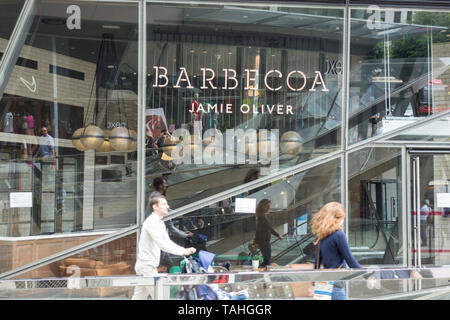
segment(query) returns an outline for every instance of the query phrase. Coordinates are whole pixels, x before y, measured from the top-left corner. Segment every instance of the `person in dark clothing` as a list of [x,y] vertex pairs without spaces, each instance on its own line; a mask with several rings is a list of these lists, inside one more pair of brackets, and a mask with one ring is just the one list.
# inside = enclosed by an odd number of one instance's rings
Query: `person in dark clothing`
[[260,250],[263,257],[263,261],[261,265],[263,267],[271,264],[271,246],[270,242],[271,234],[277,237],[281,240],[284,238],[274,230],[271,226],[266,214],[270,211],[270,200],[266,199],[262,199],[258,204],[256,210],[256,227],[255,242],[259,247]]
[[163,147],[164,147],[169,136],[168,131],[165,129],[163,129],[160,134],[159,136],[154,143],[154,145],[157,150],[158,154],[162,155],[163,151]]
[[[343,205],[337,202],[330,202],[321,208],[313,217],[311,227],[312,231],[317,237],[315,244],[318,245],[317,249],[315,262],[314,266],[321,265],[326,269],[338,268],[341,267],[345,268],[347,263],[350,268],[361,268],[361,266],[352,255],[345,235],[342,230],[342,225],[345,218],[345,209]],[[332,294],[332,300],[346,300],[346,295],[343,282],[335,282]],[[319,256],[319,264],[316,257]]]
[[[259,168],[253,168],[248,170],[245,177],[244,178],[243,182],[244,184],[259,179],[260,175],[260,171]],[[267,187],[266,186],[262,186],[257,188],[249,190],[249,191],[243,194],[244,197],[246,197],[263,189]]]

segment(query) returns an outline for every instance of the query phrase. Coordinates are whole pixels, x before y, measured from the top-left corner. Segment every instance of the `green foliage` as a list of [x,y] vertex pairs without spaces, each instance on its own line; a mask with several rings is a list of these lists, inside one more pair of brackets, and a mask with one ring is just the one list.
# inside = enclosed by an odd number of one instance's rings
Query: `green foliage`
[[413,17],[413,23],[416,24],[421,25],[445,27],[449,28],[450,26],[450,15],[449,13],[437,12],[427,12],[423,11],[421,12],[416,12]]
[[264,262],[263,261],[263,256],[260,254],[255,254],[257,255],[253,255],[252,260],[259,260],[260,263]]
[[[414,35],[405,35],[402,39],[394,40],[391,43],[389,54],[391,59],[402,58],[424,58],[428,57],[428,44],[430,33]],[[416,12],[413,17],[413,23],[419,25],[448,28],[445,30],[435,28],[432,34],[433,43],[448,42],[450,41],[450,31],[450,13],[428,12]],[[375,44],[374,49],[374,59],[383,59],[385,56],[385,51],[384,42]]]
[[428,40],[426,36],[414,37],[408,36],[404,38],[396,41],[392,43],[392,47],[390,52],[391,58],[414,58],[427,57],[428,55],[427,42]]

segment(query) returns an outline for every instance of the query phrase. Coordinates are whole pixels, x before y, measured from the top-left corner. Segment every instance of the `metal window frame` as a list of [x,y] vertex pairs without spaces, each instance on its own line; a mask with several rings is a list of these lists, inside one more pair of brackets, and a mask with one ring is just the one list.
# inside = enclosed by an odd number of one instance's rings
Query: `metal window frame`
[[[401,148],[402,166],[402,217],[405,222],[402,228],[403,237],[406,245],[410,244],[409,220],[407,215],[411,202],[409,189],[410,183],[408,178],[411,174],[409,148],[428,148],[450,149],[450,142],[436,142],[388,141],[393,137],[408,131],[410,127],[399,128],[381,136],[377,136],[349,145],[348,140],[348,126],[349,116],[348,112],[351,36],[351,10],[360,9],[366,9],[368,4],[366,6],[346,0],[342,5],[335,2],[326,8],[344,10],[343,57],[344,66],[341,129],[341,144],[339,150],[307,161],[242,186],[227,190],[218,194],[182,207],[172,211],[165,219],[171,219],[214,203],[223,199],[269,183],[276,180],[285,178],[335,160],[340,160],[341,168],[341,200],[347,208],[349,204],[348,191],[348,158],[349,154],[365,148]],[[252,7],[258,7],[270,5],[293,8],[323,8],[326,3],[286,2],[273,2],[262,1],[248,2],[244,5],[236,1],[216,1],[156,0],[77,0],[77,2],[120,3],[128,4],[133,3],[138,3],[138,26],[139,30],[138,45],[138,64],[140,72],[138,78],[138,146],[137,179],[137,196],[136,225],[125,229],[120,229],[114,233],[40,260],[23,267],[0,274],[0,278],[11,277],[74,254],[111,241],[134,232],[138,233],[143,222],[145,211],[145,126],[147,51],[147,8],[152,4],[165,4],[232,5]],[[16,59],[25,41],[24,32],[31,22],[31,16],[36,4],[36,0],[25,0],[23,7],[0,62],[0,97],[3,92],[15,63],[10,63]],[[414,124],[414,128],[419,128],[438,119],[450,116],[450,110],[421,120]],[[436,11],[436,8],[408,8],[412,11]],[[397,10],[395,5],[387,5],[379,4],[380,8]],[[409,264],[408,250],[404,250],[404,261]],[[344,226],[348,234],[348,220]]]
[[33,12],[35,8],[35,0],[25,0],[21,11],[6,47],[3,55],[0,61],[0,97],[2,97],[5,89],[9,81],[10,76],[15,66],[15,62],[19,56],[20,52],[22,49],[26,38],[26,34],[23,30],[27,30],[30,26],[32,22]]

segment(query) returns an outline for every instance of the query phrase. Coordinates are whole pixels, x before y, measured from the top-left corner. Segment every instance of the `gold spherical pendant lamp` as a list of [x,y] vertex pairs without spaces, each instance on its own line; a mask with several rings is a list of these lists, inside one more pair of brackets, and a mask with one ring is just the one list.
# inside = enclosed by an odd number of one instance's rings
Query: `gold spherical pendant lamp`
[[84,129],[85,128],[79,128],[73,133],[72,138],[72,143],[77,150],[82,151],[86,151],[88,150],[82,143],[80,139],[80,137]]
[[94,125],[89,125],[85,128],[84,128],[80,137],[80,140],[84,147],[88,149],[95,149],[104,143],[104,134],[102,130],[98,127]]
[[286,131],[281,137],[280,143],[280,147],[282,154],[286,154],[288,155],[295,156],[299,154],[302,150],[303,146],[301,137],[297,132],[293,131]]
[[129,149],[128,151],[132,152],[136,150],[137,148],[137,132],[134,130],[129,130],[130,135],[131,139],[129,142]]
[[96,149],[97,151],[102,152],[108,152],[112,151],[112,147],[110,142],[109,139],[110,132],[109,130],[105,130],[104,133],[104,140],[102,144],[98,147]]
[[112,130],[111,129],[110,138],[110,142],[113,149],[119,151],[128,151],[130,148],[130,144],[132,140],[132,138],[130,134],[130,130],[125,127],[117,127]]
[[172,152],[175,149],[176,145],[180,143],[180,140],[174,136],[171,135],[166,139],[165,144],[163,147],[163,152],[167,154],[168,156],[173,157]]

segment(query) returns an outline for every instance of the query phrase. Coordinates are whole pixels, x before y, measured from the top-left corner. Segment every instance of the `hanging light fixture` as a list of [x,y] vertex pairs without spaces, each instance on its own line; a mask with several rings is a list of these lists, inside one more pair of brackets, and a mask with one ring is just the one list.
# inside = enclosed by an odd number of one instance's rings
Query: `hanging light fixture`
[[167,155],[172,156],[172,153],[176,146],[176,145],[180,143],[180,140],[174,136],[172,135],[170,135],[166,141],[163,147],[163,152],[167,153]]
[[88,149],[95,149],[102,145],[104,141],[104,135],[103,131],[97,126],[92,124],[84,128],[80,137],[80,140],[84,147]]
[[117,127],[112,130],[111,129],[110,141],[111,145],[114,150],[121,151],[129,151],[132,140],[133,140],[131,135],[130,130],[125,127]]
[[129,147],[128,151],[131,152],[136,151],[137,147],[137,132],[135,130],[131,130],[131,128],[129,131],[131,139],[129,142]]
[[[120,126],[111,130],[110,136],[109,138],[111,145],[114,150],[121,151],[130,152],[136,150],[137,146],[137,134],[135,130],[130,129],[125,126]],[[122,98],[118,98],[119,123],[123,123],[122,115],[123,95]]]
[[281,136],[280,143],[280,147],[282,154],[286,154],[288,155],[295,156],[299,154],[302,150],[303,146],[302,138],[301,137],[297,132],[293,131],[287,131]]
[[80,137],[84,129],[85,128],[80,128],[76,130],[75,131],[72,136],[72,143],[75,147],[76,149],[80,151],[84,151],[89,150],[81,143],[80,138]]
[[108,130],[104,130],[104,140],[102,144],[96,148],[97,151],[102,152],[109,152],[113,149],[112,148],[111,144],[109,140],[110,131]]
[[[118,74],[117,57],[113,34],[107,33],[103,33],[99,50],[95,74],[93,80],[90,97],[85,118],[83,123],[88,123],[90,115],[93,121],[83,128],[78,129],[73,133],[72,142],[76,149],[80,151],[92,150],[94,149],[101,152],[108,152],[112,150],[113,145],[109,136],[105,134],[103,130],[96,124],[98,120],[102,121],[104,119],[98,119],[99,97],[104,94],[104,104],[105,116],[107,113],[109,91],[115,87]],[[91,110],[91,104],[94,85],[96,86],[96,100]],[[120,145],[119,150],[124,151]],[[100,92],[100,88],[105,89]]]

